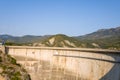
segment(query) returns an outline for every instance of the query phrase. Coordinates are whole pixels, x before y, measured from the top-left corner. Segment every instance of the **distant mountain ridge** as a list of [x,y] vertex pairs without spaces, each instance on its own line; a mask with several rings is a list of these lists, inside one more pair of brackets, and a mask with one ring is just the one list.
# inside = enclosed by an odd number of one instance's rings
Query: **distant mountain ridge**
[[118,28],[103,29],[101,29],[95,32],[82,36],[74,37],[77,39],[85,42],[86,44],[86,42],[90,44],[93,43],[97,44],[99,47],[99,48],[110,49],[115,49],[120,50],[120,27],[116,27]]
[[89,40],[94,39],[99,39],[106,38],[113,37],[117,36],[115,37],[120,36],[120,27],[117,27],[117,28],[103,29],[101,29],[95,32],[88,34],[87,34],[83,36],[79,36],[76,38],[83,39],[91,39]]
[[30,43],[40,41],[49,37],[50,35],[41,36],[27,35],[20,37],[8,35],[4,34],[6,35],[0,35],[0,41],[4,40],[8,42],[22,43]]
[[[7,41],[5,42],[21,43],[19,44],[24,43],[26,43],[23,45],[30,44],[32,46],[40,46],[55,47],[77,47],[92,48],[97,48],[112,49],[119,49],[120,51],[120,27],[116,27],[118,28],[102,29],[101,29],[95,32],[81,36],[74,37],[70,37],[63,34],[52,35],[38,36],[30,35],[26,35],[21,37],[17,37],[8,35],[0,35],[0,41],[5,40]],[[11,43],[7,45],[12,45]]]

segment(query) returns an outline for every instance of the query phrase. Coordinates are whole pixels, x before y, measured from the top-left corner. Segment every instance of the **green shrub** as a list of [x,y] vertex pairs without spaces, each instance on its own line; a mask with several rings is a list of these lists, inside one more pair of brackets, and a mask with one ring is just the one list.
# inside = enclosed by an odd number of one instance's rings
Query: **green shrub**
[[12,80],[23,80],[18,77],[15,76],[10,79]]
[[15,59],[13,58],[12,57],[10,62],[13,64],[17,64]]
[[0,55],[0,62],[2,62],[2,57]]

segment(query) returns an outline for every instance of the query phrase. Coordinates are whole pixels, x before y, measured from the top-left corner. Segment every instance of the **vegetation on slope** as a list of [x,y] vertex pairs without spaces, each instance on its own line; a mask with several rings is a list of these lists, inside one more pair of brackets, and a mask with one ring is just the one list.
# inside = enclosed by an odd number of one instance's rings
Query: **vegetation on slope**
[[[100,48],[107,49],[111,49],[120,50],[120,27],[116,27],[118,28],[104,29],[102,29],[97,31],[90,34],[89,34],[82,36],[74,37],[77,39],[84,42],[85,43],[93,44],[91,43],[93,43],[97,45],[99,49]],[[91,46],[87,45],[87,46],[91,48]]]
[[61,34],[56,35],[52,36],[48,35],[49,36],[31,36],[29,35],[21,37],[15,37],[7,35],[0,35],[0,40],[5,39],[6,39],[6,44],[4,45],[10,45],[14,46],[12,45],[25,46],[23,45],[28,46],[39,46],[54,47],[76,47],[80,48],[78,47],[91,48],[96,48],[109,49],[113,49],[120,50],[120,27],[116,27],[118,28],[105,29],[101,29],[95,32],[82,36],[75,37],[71,37]]
[[15,59],[10,56],[11,55],[3,54],[0,50],[0,76],[1,76],[6,80],[31,80],[29,75],[26,71],[26,70],[22,68],[20,64],[17,64]]
[[99,48],[107,49],[111,49],[120,50],[120,37],[108,37],[110,38],[106,38],[93,40],[91,41],[99,45],[101,47]]
[[39,36],[27,35],[19,37],[20,36],[15,37],[17,36],[5,35],[0,35],[0,42],[3,40],[5,40],[5,42],[9,42],[19,44],[29,43],[36,42],[40,41],[49,37],[49,35],[41,36]]
[[103,29],[101,29],[95,32],[85,35],[76,37],[76,38],[81,39],[90,40],[103,39],[113,37],[119,37],[120,35],[120,27],[117,27],[117,28]]
[[84,47],[87,45],[83,43],[78,40],[68,36],[62,34],[58,34],[53,36],[52,36],[45,40],[41,42],[41,46],[54,47]]

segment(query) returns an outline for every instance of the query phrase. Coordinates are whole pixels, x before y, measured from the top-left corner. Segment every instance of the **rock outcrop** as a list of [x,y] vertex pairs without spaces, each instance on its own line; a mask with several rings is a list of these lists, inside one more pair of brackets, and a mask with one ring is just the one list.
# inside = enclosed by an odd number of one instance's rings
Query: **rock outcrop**
[[77,40],[71,37],[61,34],[56,34],[58,35],[54,35],[50,37],[49,38],[44,40],[40,43],[36,44],[39,46],[52,47],[83,47],[83,46],[80,41]]
[[9,55],[5,54],[0,51],[0,80],[31,80],[31,79],[29,75],[25,69],[23,68],[22,67],[20,64],[16,63],[16,60]]

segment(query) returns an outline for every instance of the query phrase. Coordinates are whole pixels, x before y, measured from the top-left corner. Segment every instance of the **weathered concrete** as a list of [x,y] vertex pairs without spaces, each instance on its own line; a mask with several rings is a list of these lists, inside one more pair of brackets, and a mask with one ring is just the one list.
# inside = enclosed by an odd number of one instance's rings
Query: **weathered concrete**
[[27,70],[30,74],[32,78],[32,80],[120,80],[120,51],[105,50],[95,49],[76,48],[59,48],[41,47],[27,47],[11,46],[7,46],[6,48],[7,53],[15,57],[19,63],[21,63]]

